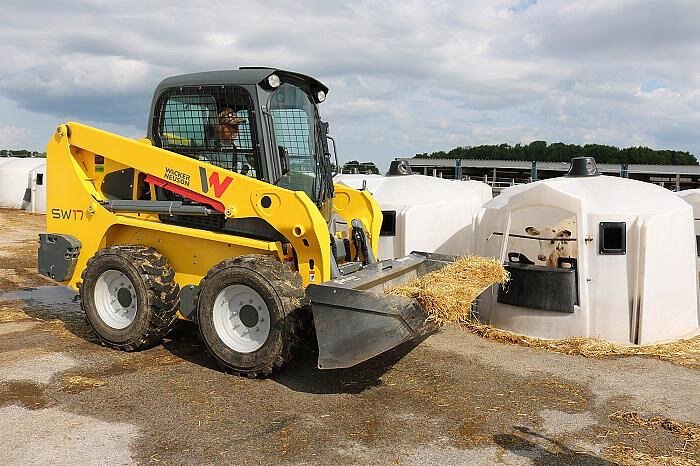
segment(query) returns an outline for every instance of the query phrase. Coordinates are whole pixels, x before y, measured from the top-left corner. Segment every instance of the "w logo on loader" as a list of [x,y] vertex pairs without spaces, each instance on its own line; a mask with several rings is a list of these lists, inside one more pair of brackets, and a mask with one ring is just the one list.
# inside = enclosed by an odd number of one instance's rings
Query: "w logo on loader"
[[213,172],[207,178],[207,173],[205,167],[199,167],[202,190],[204,193],[208,193],[210,185],[213,188],[215,197],[220,198],[232,182],[232,178],[230,176],[226,176],[223,180],[224,181],[220,180],[218,172]]

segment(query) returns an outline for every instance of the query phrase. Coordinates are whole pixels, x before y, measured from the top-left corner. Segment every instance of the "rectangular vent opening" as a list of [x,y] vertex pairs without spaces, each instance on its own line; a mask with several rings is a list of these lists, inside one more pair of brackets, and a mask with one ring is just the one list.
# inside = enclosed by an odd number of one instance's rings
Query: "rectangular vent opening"
[[382,211],[383,217],[382,224],[380,230],[380,236],[395,236],[396,232],[396,211]]
[[626,254],[626,222],[600,222],[599,227],[599,240],[600,244],[599,251],[600,255],[622,255]]

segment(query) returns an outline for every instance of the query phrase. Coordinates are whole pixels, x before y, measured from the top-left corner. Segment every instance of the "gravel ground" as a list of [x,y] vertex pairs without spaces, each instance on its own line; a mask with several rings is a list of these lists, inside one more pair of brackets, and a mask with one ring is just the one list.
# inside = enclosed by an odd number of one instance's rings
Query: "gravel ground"
[[486,340],[451,326],[417,345],[407,345],[350,370],[318,371],[312,349],[299,356],[286,370],[268,380],[250,380],[221,373],[204,353],[192,324],[182,323],[161,346],[139,353],[121,353],[97,345],[71,292],[36,274],[36,234],[44,228],[44,217],[0,209],[0,424],[5,428],[0,454],[4,464],[383,464],[496,464],[519,465],[578,464],[699,464],[700,441],[668,422],[645,427],[622,420],[613,413],[636,412],[644,418],[655,416],[679,422],[691,429],[700,423],[700,380],[698,370],[638,357],[595,360],[506,345]]

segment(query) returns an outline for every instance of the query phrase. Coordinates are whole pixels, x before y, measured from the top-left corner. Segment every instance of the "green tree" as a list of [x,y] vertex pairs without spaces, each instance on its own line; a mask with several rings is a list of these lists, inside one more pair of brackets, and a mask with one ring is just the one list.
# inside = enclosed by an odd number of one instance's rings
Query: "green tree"
[[341,170],[341,173],[348,174],[354,173],[365,174],[380,174],[379,170],[373,162],[359,162],[354,160],[348,162],[344,164]]
[[584,146],[559,142],[547,145],[546,141],[534,141],[526,145],[518,144],[511,146],[507,144],[471,146],[459,146],[448,151],[443,150],[430,153],[416,154],[414,158],[433,158],[450,159],[454,158],[484,160],[528,160],[550,162],[569,162],[573,157],[586,156],[594,157],[599,163],[620,164],[624,163],[631,164],[688,165],[698,165],[698,161],[692,153],[672,150],[656,150],[645,147],[632,147],[621,149],[614,146],[598,144],[585,144]]

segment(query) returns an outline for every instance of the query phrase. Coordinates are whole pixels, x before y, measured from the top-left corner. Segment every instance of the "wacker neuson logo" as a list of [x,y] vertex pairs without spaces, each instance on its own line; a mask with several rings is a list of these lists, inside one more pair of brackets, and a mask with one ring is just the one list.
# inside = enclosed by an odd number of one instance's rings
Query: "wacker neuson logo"
[[190,186],[190,175],[167,167],[165,167],[165,172],[164,179],[186,186]]

